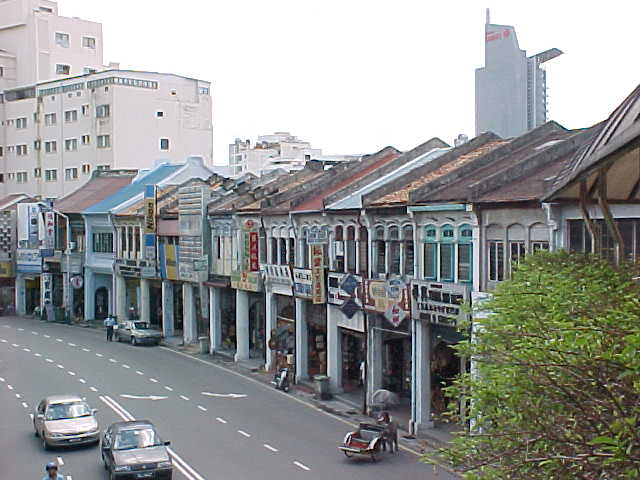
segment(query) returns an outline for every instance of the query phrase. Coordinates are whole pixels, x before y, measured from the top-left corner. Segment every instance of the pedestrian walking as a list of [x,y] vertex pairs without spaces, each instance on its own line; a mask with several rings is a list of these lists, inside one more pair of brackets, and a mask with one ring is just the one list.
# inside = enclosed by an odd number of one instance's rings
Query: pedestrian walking
[[112,341],[113,339],[114,328],[116,324],[116,321],[112,315],[108,315],[106,319],[104,321],[104,326],[106,327],[107,341]]
[[64,480],[64,477],[60,474],[58,472],[58,465],[54,462],[50,462],[46,464],[45,469],[47,473],[43,478],[42,480]]

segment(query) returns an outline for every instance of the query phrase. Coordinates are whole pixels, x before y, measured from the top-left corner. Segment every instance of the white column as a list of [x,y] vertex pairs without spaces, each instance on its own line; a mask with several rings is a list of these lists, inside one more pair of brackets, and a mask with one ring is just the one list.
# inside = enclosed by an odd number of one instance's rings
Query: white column
[[115,300],[115,309],[118,323],[122,322],[127,319],[126,289],[126,285],[125,278],[120,275],[114,274],[115,276],[116,289]]
[[235,362],[249,359],[249,303],[248,292],[238,289],[236,292],[236,345]]
[[150,289],[149,280],[145,278],[141,278],[140,283],[140,320],[147,323],[150,323]]
[[338,316],[342,314],[337,307],[331,305],[327,305],[327,374],[330,378],[330,384],[332,392],[337,393],[342,393],[342,385],[341,346],[339,330],[337,324],[338,320]]
[[163,337],[169,337],[174,335],[174,305],[173,301],[174,293],[174,284],[169,280],[162,280],[162,315]]
[[84,317],[86,321],[95,319],[95,274],[90,268],[85,268],[84,277]]
[[295,314],[296,326],[295,330],[296,336],[296,344],[295,351],[296,363],[295,367],[296,375],[296,381],[308,378],[308,331],[306,313],[306,301],[296,298],[295,301]]
[[272,330],[276,329],[277,323],[277,313],[276,298],[272,291],[268,290],[266,292],[266,303],[265,307],[266,313],[265,326],[266,344],[266,350],[265,369],[268,371],[275,366],[275,352],[268,347],[271,337]]
[[183,324],[184,328],[183,332],[184,344],[189,344],[197,342],[197,321],[195,313],[194,297],[193,290],[193,285],[185,282],[183,285]]
[[17,315],[26,315],[26,286],[24,276],[21,274],[17,274],[15,281],[15,301],[16,311]]
[[431,354],[430,347],[430,327],[428,323],[418,320],[412,319],[413,338],[412,339],[412,361],[413,366],[412,377],[411,430],[414,435],[419,435],[421,431],[429,428],[433,428],[433,423],[431,419],[431,384],[430,361]]
[[222,342],[221,321],[221,289],[216,287],[211,287],[209,290],[209,308],[210,330],[210,353],[213,353],[220,348]]
[[367,338],[368,345],[367,352],[367,399],[368,409],[370,409],[371,403],[371,398],[374,392],[382,387],[382,334],[373,328],[372,315],[369,316]]

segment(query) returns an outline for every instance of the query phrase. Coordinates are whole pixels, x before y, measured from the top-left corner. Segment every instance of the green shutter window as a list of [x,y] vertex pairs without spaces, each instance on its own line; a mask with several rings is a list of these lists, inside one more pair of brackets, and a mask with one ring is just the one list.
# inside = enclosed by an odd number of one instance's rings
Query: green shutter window
[[424,276],[426,279],[435,280],[436,278],[436,264],[437,243],[424,243]]

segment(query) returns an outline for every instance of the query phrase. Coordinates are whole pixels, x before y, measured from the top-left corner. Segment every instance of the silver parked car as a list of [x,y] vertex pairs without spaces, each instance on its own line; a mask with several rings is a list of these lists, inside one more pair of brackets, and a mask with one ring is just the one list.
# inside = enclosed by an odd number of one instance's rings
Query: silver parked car
[[148,323],[140,321],[127,320],[118,324],[115,334],[117,341],[129,341],[132,345],[145,344],[159,344],[162,338],[162,334],[159,330],[151,329]]
[[44,450],[52,446],[60,446],[79,445],[99,442],[100,432],[95,415],[96,410],[91,408],[79,395],[56,395],[47,397],[38,404],[33,420],[33,424],[36,436],[40,436]]

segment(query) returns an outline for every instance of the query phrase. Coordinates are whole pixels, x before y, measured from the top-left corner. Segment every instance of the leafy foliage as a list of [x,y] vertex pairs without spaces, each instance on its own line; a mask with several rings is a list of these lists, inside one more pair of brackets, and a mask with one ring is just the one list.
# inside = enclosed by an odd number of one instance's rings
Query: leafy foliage
[[512,279],[501,283],[481,309],[488,314],[474,324],[474,338],[457,346],[460,355],[472,359],[472,372],[462,375],[446,393],[453,399],[464,399],[462,412],[452,403],[450,415],[470,426],[470,431],[457,437],[451,447],[439,453],[462,471],[466,479],[567,479],[612,480],[640,478],[640,292],[631,266],[616,269],[599,258],[558,252],[534,254],[519,266]]

